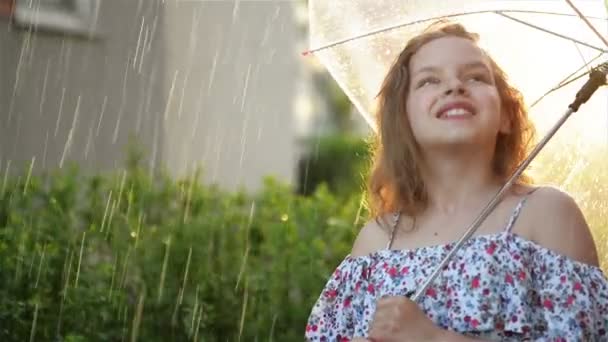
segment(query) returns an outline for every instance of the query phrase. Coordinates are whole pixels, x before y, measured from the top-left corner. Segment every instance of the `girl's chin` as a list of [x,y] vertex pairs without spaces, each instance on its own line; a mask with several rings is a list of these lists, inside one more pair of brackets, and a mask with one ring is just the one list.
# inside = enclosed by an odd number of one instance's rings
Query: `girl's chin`
[[490,140],[482,139],[478,136],[461,134],[463,135],[450,134],[434,139],[430,139],[426,141],[419,143],[422,149],[448,149],[452,150],[457,148],[458,149],[464,149],[472,151],[479,150],[480,147],[485,145],[488,146],[494,143]]

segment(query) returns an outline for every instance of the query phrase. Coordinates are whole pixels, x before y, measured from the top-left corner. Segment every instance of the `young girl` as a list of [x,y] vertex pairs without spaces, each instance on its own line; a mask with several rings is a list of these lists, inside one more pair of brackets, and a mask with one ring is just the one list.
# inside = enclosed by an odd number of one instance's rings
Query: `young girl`
[[457,24],[449,24],[426,32],[409,41],[388,73],[380,92],[377,116],[379,131],[374,167],[370,179],[370,204],[374,218],[361,229],[351,252],[335,270],[312,310],[305,332],[308,341],[458,341],[481,340],[608,341],[608,281],[599,266],[594,242],[581,211],[570,196],[554,188],[531,186],[526,177],[519,180],[466,244],[458,252],[417,304],[408,298],[426,279],[486,204],[507,180],[526,155],[533,133],[520,93],[508,84],[506,75],[477,44],[477,36]]

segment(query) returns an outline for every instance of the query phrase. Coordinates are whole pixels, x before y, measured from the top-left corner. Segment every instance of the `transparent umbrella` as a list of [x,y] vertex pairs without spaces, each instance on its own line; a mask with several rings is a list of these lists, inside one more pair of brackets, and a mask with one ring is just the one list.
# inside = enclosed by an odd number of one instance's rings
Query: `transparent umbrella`
[[[431,23],[443,17],[462,24],[469,30],[480,34],[480,45],[489,52],[509,76],[512,83],[521,90],[530,109],[529,113],[540,135],[553,139],[532,163],[532,175],[541,181],[556,183],[573,194],[583,209],[599,241],[605,241],[608,206],[606,202],[607,163],[606,158],[608,134],[608,103],[604,89],[600,89],[559,130],[556,124],[567,117],[564,113],[586,81],[591,68],[607,61],[608,41],[608,24],[605,2],[600,0],[558,1],[549,0],[535,1],[450,0],[446,1],[404,0],[309,0],[310,50],[305,54],[314,54],[327,69],[366,121],[375,129],[373,116],[376,94],[390,65],[405,45],[409,37],[419,33]],[[600,245],[600,253],[606,253],[606,246]]]

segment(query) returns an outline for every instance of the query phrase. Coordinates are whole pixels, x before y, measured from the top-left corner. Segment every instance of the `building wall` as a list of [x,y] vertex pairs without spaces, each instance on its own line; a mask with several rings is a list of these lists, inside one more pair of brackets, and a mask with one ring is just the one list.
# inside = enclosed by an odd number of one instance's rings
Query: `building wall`
[[154,0],[138,1],[104,0],[100,3],[97,25],[98,39],[91,40],[76,36],[14,27],[7,18],[0,21],[0,101],[4,112],[0,119],[0,165],[4,170],[10,161],[13,171],[22,168],[34,159],[34,171],[51,170],[75,162],[89,172],[109,171],[122,166],[130,136],[135,138],[145,149],[151,169],[166,168],[175,176],[185,176],[193,167],[203,166],[205,180],[232,189],[241,185],[253,190],[259,188],[262,176],[272,174],[290,183],[294,178],[296,156],[293,121],[293,100],[297,82],[302,70],[296,45],[302,34],[294,25],[292,2],[281,1],[200,1]]
[[248,188],[257,188],[263,176],[271,174],[289,182],[294,178],[296,154],[295,148],[294,99],[303,64],[296,45],[301,36],[294,22],[293,1],[192,1],[170,2],[166,7],[166,32],[171,38],[167,40],[167,70],[165,82],[173,89],[166,124],[165,159],[174,172],[181,174],[198,165],[202,166],[207,180],[233,189],[242,185]]
[[[129,136],[134,135],[150,150],[158,149],[157,160],[162,158],[163,131],[157,128],[163,102],[165,61],[164,19],[160,3],[155,1],[144,2],[102,1],[98,21],[99,38],[94,40],[53,32],[16,28],[6,19],[0,23],[0,66],[2,73],[0,80],[0,102],[4,111],[1,119],[0,156],[4,168],[10,160],[15,169],[34,160],[34,169],[38,171],[63,167],[71,162],[78,163],[83,169],[96,171],[109,170],[122,165]],[[149,31],[147,46],[140,49],[137,62],[139,29],[143,18]]]

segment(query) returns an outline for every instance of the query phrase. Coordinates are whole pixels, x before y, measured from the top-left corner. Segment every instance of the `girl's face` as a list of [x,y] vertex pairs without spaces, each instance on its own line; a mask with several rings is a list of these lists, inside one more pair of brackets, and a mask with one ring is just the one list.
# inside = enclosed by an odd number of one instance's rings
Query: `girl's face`
[[501,101],[488,59],[472,41],[457,37],[443,37],[425,44],[412,56],[409,66],[410,81],[407,99],[407,114],[415,139],[423,150],[448,146],[490,146],[493,150],[498,132],[509,133],[509,119],[501,113]]

